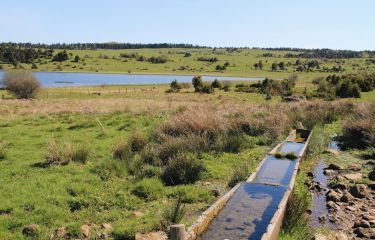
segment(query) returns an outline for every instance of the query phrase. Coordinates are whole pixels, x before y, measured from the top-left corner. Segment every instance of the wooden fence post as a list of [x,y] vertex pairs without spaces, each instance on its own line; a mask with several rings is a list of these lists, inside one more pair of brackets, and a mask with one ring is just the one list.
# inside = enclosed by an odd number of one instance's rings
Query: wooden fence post
[[170,228],[170,240],[185,240],[185,225],[183,224],[177,224],[175,225],[171,225]]

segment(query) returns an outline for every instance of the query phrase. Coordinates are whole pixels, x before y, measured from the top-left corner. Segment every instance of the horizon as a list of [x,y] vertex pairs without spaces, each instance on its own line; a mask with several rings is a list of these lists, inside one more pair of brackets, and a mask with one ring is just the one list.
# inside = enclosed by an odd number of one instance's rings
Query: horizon
[[[372,41],[375,37],[375,31],[372,25],[375,21],[375,16],[371,13],[375,6],[375,2],[368,0],[357,2],[347,0],[341,1],[335,0],[327,2],[319,0],[312,4],[305,2],[297,2],[292,0],[279,2],[275,0],[263,1],[255,0],[250,2],[242,0],[229,4],[222,0],[216,1],[210,0],[202,2],[195,0],[186,0],[177,2],[170,0],[155,2],[147,0],[136,1],[126,1],[110,0],[103,3],[99,1],[80,1],[66,0],[63,4],[54,2],[17,0],[13,1],[5,0],[0,5],[0,21],[6,23],[0,30],[0,42],[23,42],[52,44],[57,43],[105,43],[109,42],[130,43],[176,43],[182,42],[188,44],[213,47],[258,48],[290,48],[352,50],[356,51],[375,50],[375,46]],[[19,13],[15,18],[15,12]]]

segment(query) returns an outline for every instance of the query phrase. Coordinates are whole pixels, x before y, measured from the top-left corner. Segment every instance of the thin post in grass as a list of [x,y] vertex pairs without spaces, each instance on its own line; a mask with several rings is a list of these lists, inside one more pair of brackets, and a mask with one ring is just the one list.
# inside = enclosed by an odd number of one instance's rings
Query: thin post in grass
[[170,240],[184,240],[186,239],[185,234],[185,225],[183,224],[175,224],[170,226]]

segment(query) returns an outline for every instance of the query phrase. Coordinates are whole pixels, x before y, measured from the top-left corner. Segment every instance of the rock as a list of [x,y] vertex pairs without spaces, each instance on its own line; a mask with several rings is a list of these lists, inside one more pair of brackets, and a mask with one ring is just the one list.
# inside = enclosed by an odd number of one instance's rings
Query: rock
[[319,222],[321,223],[325,223],[326,219],[326,216],[325,215],[321,215],[323,216],[318,217]]
[[101,226],[102,229],[108,230],[112,230],[112,225],[108,223],[103,223]]
[[370,228],[370,224],[369,222],[365,220],[361,220],[361,221],[355,223],[354,226],[354,227],[358,228],[359,227],[366,228]]
[[335,211],[338,210],[338,206],[332,201],[328,201],[327,203],[327,207],[331,210]]
[[328,191],[326,195],[327,202],[328,201],[330,201],[339,202],[342,196],[341,194],[331,189],[331,190]]
[[349,166],[349,170],[354,171],[360,171],[361,169],[361,165],[354,163],[353,163]]
[[375,226],[375,220],[371,220],[367,221],[369,222],[371,228],[374,228]]
[[349,173],[342,176],[347,180],[352,181],[357,181],[361,179],[362,179],[362,174],[360,173]]
[[316,234],[314,237],[315,240],[327,240],[329,239],[325,236],[321,234]]
[[134,211],[133,213],[132,211],[132,215],[137,218],[143,217],[144,215],[144,213],[138,211]]
[[335,239],[338,240],[348,240],[348,237],[342,232],[337,233],[335,235]]
[[369,239],[375,239],[375,229],[371,228],[360,228],[362,227],[358,228],[353,232],[359,237]]
[[342,167],[336,164],[332,163],[330,164],[329,165],[326,169],[327,170],[342,170]]
[[54,231],[54,238],[60,239],[65,237],[66,233],[66,228],[64,227],[60,227]]
[[350,188],[350,192],[354,197],[359,198],[365,198],[369,193],[369,191],[366,185],[362,184],[358,184]]
[[370,182],[367,184],[370,189],[375,191],[375,181],[371,181],[373,182]]
[[375,181],[375,170],[371,171],[368,175],[368,177],[371,181]]
[[354,198],[349,192],[345,192],[341,198],[340,201],[343,202],[348,202],[346,203],[351,202],[355,199]]
[[346,185],[341,183],[338,183],[331,185],[330,188],[335,189],[345,190],[346,189]]
[[307,173],[307,176],[313,178],[314,176],[313,171],[312,173],[311,171]]
[[25,226],[22,231],[22,234],[25,236],[36,236],[38,234],[39,230],[39,226],[36,224],[32,224]]
[[209,182],[203,182],[202,185],[204,186],[208,186],[212,184]]
[[325,169],[323,172],[324,175],[331,175],[335,173],[335,171],[330,169]]
[[80,227],[80,231],[84,237],[89,237],[90,228],[89,225],[85,224]]
[[310,208],[306,210],[306,214],[307,214],[311,215],[312,213],[312,208],[311,210]]
[[348,206],[344,209],[354,212],[357,210],[355,207],[351,206]]

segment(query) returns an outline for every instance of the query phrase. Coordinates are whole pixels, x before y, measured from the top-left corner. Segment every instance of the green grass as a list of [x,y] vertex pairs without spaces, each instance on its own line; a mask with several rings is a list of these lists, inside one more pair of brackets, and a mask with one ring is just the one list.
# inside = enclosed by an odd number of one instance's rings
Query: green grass
[[[41,59],[40,63],[36,60],[39,71],[90,72],[121,73],[164,74],[206,75],[231,76],[261,77],[282,78],[287,76],[295,71],[294,67],[288,65],[286,70],[282,71],[271,71],[271,67],[272,63],[281,61],[294,63],[298,58],[286,58],[283,56],[289,52],[285,51],[265,50],[251,49],[242,49],[232,52],[221,49],[214,51],[211,49],[141,49],[119,50],[101,50],[68,50],[72,55],[69,60],[60,63],[51,61],[51,59]],[[351,72],[360,70],[375,71],[375,64],[368,64],[365,58],[354,58],[356,59],[324,60],[319,60],[321,67],[330,67],[341,65],[347,72]],[[159,56],[166,56],[168,60],[166,64],[154,64],[147,62],[141,62],[134,59],[119,58],[121,53],[137,53],[146,57]],[[300,78],[304,80],[311,80],[316,77],[327,75],[327,73],[313,72],[305,72],[300,74]],[[215,63],[196,61],[200,57],[216,57],[220,60]],[[222,65],[226,62],[230,62],[230,66],[224,71],[219,71],[215,70],[216,65]],[[261,60],[264,65],[263,71],[254,69],[253,65]],[[71,62],[77,54],[83,60],[78,63]],[[263,53],[273,53],[275,57],[262,57]],[[3,69],[9,69],[13,67],[8,64],[3,64]],[[26,69],[31,69],[31,64],[21,64]],[[184,57],[184,52],[189,52],[193,55],[190,57]],[[108,58],[98,58],[101,56],[108,56]],[[182,65],[187,69],[181,70]],[[61,50],[55,50],[56,53]],[[61,66],[60,70],[57,66]]]
[[[114,227],[116,234],[124,235],[140,231],[148,231],[158,228],[165,206],[181,192],[189,215],[182,222],[190,225],[197,215],[209,206],[216,198],[211,192],[213,188],[220,188],[222,193],[226,191],[226,185],[234,165],[241,163],[252,164],[253,168],[257,165],[257,159],[264,155],[267,147],[256,147],[243,150],[239,154],[229,153],[214,155],[206,153],[200,157],[207,169],[202,180],[192,185],[168,187],[153,184],[151,179],[138,180],[129,174],[123,162],[112,159],[112,147],[121,140],[127,140],[135,129],[147,135],[166,118],[161,115],[141,115],[117,112],[97,115],[106,129],[106,135],[102,134],[100,126],[90,114],[39,114],[1,118],[0,139],[7,142],[7,153],[5,159],[1,160],[0,210],[11,210],[11,215],[0,215],[0,239],[21,239],[23,226],[33,223],[40,225],[41,229],[39,239],[46,239],[56,228],[64,226],[76,233],[80,226],[86,222],[97,223],[111,223]],[[58,166],[42,167],[47,150],[47,143],[51,138],[69,142],[74,146],[84,146],[91,150],[86,163],[71,161],[67,166]],[[132,215],[133,210],[145,213],[143,217],[137,218]],[[205,181],[211,182],[206,186]]]

